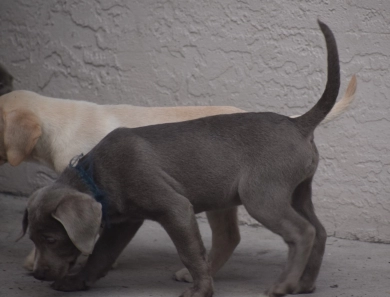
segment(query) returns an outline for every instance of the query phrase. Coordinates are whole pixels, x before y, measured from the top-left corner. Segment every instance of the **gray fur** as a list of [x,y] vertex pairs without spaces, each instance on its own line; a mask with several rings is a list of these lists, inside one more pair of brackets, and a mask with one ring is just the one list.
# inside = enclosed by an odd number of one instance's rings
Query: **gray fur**
[[[172,239],[184,264],[190,272],[194,280],[194,285],[180,296],[204,297],[213,295],[213,283],[206,254],[195,218],[195,213],[232,208],[242,203],[251,215],[267,228],[281,236],[289,247],[287,263],[284,271],[267,292],[267,296],[282,296],[289,293],[307,293],[313,291],[325,248],[326,232],[314,212],[311,196],[311,183],[319,161],[319,156],[313,140],[313,130],[332,108],[337,96],[339,87],[339,65],[336,44],[331,31],[326,25],[320,23],[328,48],[328,81],[325,92],[314,108],[300,118],[293,119],[273,113],[247,113],[214,116],[186,122],[151,126],[133,129],[119,128],[109,134],[81,160],[93,168],[92,177],[97,187],[106,193],[107,215],[110,225],[104,229],[86,265],[77,275],[65,276],[58,262],[65,263],[61,254],[74,253],[74,257],[68,257],[65,266],[69,268],[80,252],[67,237],[66,229],[51,215],[66,201],[81,195],[86,195],[94,202],[89,188],[74,168],[67,168],[54,184],[41,190],[30,198],[27,210],[31,236],[39,251],[49,246],[47,237],[58,237],[58,241],[51,244],[57,255],[44,253],[37,259],[33,274],[42,279],[56,279],[53,285],[56,290],[67,291],[84,290],[108,272],[113,262],[135,234],[145,219],[157,221],[163,226]],[[54,230],[46,230],[47,226]],[[92,228],[85,224],[85,228]]]

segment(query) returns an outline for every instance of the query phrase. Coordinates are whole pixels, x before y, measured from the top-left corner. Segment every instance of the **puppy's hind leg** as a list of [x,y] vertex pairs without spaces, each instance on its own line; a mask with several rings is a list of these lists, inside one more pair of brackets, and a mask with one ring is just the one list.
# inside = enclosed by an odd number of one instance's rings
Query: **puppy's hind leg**
[[[212,246],[208,258],[211,268],[211,275],[214,276],[230,257],[240,241],[240,237],[237,214],[237,206],[229,209],[206,212],[207,216],[212,232]],[[175,279],[179,281],[192,282],[192,276],[186,268],[183,268],[175,273]]]
[[305,269],[309,256],[311,252],[315,235],[315,228],[305,219],[294,210],[290,203],[291,194],[282,183],[278,184],[274,178],[274,183],[270,182],[260,185],[255,181],[247,182],[239,187],[239,193],[242,202],[246,208],[249,214],[270,230],[282,237],[288,246],[289,250],[287,265],[275,284],[267,291],[267,296],[274,297],[292,293],[298,288],[300,279]]
[[315,227],[316,231],[316,235],[312,251],[309,258],[307,265],[301,278],[297,290],[293,293],[312,293],[315,289],[315,282],[319,272],[325,250],[325,247],[327,236],[326,230],[320,222],[315,213],[311,197],[312,197],[312,178],[309,178],[300,184],[295,190],[293,194],[293,208],[299,213]]
[[168,233],[176,247],[181,260],[190,273],[193,279],[193,286],[184,292],[180,297],[211,297],[213,294],[213,281],[210,272],[210,268],[207,259],[206,251],[201,238],[199,229],[191,203],[183,196],[177,194],[169,200],[176,206],[174,207],[168,207],[161,216],[158,221]]

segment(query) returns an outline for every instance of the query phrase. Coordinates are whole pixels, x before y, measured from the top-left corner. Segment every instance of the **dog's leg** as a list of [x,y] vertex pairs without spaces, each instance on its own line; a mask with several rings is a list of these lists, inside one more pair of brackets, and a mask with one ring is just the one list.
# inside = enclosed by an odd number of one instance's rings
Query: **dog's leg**
[[211,267],[211,273],[213,277],[219,269],[223,266],[230,257],[240,241],[240,234],[238,224],[237,207],[235,207],[230,209],[218,211],[208,212],[206,214],[212,230],[212,246],[209,255],[209,260]]
[[60,291],[76,291],[85,290],[97,280],[106,275],[119,255],[136,233],[144,221],[137,221],[137,222],[114,224],[104,229],[95,246],[93,252],[89,257],[85,266],[76,274],[67,276],[62,279],[55,281],[52,285],[53,288]]
[[[240,242],[240,235],[238,226],[237,211],[237,207],[224,210],[206,212],[207,216],[212,232],[212,246],[208,258],[211,269],[211,275],[215,276],[216,272],[223,266],[230,257],[234,250]],[[175,273],[175,279],[179,281],[192,282],[192,277],[187,268],[183,268]]]
[[209,264],[207,258],[206,251],[201,238],[199,229],[192,206],[186,198],[179,196],[171,199],[176,207],[167,209],[161,217],[159,221],[171,238],[176,247],[181,260],[193,277],[193,286],[184,292],[180,297],[209,297],[213,295],[213,281],[210,272]]
[[312,195],[312,191],[311,186],[312,180],[311,178],[299,184],[294,192],[293,197],[293,208],[299,213],[315,227],[316,231],[316,235],[312,251],[309,258],[307,265],[301,278],[297,290],[293,293],[312,293],[315,289],[315,282],[319,272],[325,250],[325,247],[327,236],[326,230],[320,222],[315,213],[313,204],[311,199]]
[[241,199],[249,214],[270,230],[282,237],[289,247],[289,252],[287,264],[284,271],[280,276],[275,284],[268,290],[267,295],[271,297],[282,296],[289,293],[293,293],[299,287],[299,281],[305,269],[309,256],[311,252],[315,236],[315,229],[310,223],[294,210],[290,203],[290,192],[284,188],[282,184],[274,184],[268,183],[260,186],[255,182],[248,182],[244,185],[240,185],[239,194]]
[[[79,266],[79,269],[86,265],[86,263],[88,259],[88,257],[86,256],[81,255],[77,260],[77,266]],[[111,268],[113,269],[117,268],[118,264],[118,258],[113,264]],[[99,235],[101,235],[104,229],[102,227],[99,232]]]

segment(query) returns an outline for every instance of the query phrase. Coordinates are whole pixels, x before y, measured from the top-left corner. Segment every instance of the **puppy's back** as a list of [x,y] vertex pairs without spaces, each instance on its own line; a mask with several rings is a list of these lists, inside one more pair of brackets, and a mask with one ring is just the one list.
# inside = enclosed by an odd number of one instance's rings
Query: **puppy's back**
[[[253,171],[253,174],[269,171],[272,176],[276,174],[295,176],[299,179],[299,175],[304,174],[301,169],[313,170],[312,165],[316,152],[312,143],[302,136],[297,128],[288,117],[272,113],[241,113],[243,114],[222,115],[184,122],[143,127],[134,129],[119,128],[110,133],[90,152],[96,171],[96,178],[104,183],[103,188],[108,192],[115,192],[117,196],[127,197],[137,189],[135,195],[141,196],[153,189],[159,189],[162,183],[168,184],[182,195],[193,201],[203,209],[207,209],[207,200],[214,196],[231,197],[234,192],[240,175]],[[203,189],[209,189],[205,193]]]

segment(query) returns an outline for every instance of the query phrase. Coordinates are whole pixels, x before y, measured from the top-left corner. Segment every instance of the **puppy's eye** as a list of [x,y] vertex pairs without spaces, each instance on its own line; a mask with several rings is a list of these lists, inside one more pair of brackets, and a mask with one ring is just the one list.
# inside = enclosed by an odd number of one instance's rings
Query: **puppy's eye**
[[44,237],[45,241],[50,244],[52,244],[56,242],[57,240],[55,238],[51,237]]

